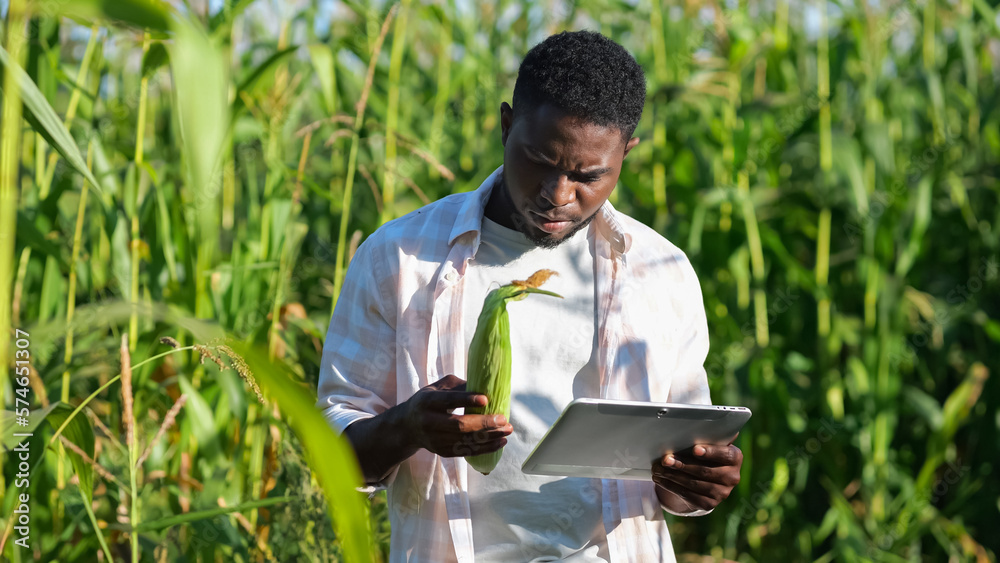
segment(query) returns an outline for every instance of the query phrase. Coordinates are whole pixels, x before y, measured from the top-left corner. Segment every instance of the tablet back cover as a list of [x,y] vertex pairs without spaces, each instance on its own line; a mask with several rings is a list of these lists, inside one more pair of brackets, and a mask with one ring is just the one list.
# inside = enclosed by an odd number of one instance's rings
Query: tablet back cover
[[588,399],[578,399],[570,403],[522,465],[522,472],[530,474],[638,480],[650,480],[652,464],[666,453],[684,450],[698,443],[727,444],[751,416],[749,408],[708,405],[688,405]]

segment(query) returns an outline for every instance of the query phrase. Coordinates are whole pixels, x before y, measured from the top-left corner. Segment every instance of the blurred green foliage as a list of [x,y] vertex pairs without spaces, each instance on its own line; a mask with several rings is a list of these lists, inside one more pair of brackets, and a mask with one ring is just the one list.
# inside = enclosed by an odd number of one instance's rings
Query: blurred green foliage
[[[993,475],[1000,435],[998,247],[1000,243],[1000,25],[995,0],[827,2],[626,2],[622,0],[398,3],[237,1],[176,3],[67,1],[5,4],[4,66],[23,66],[30,84],[8,72],[3,93],[16,86],[25,103],[23,128],[4,126],[4,155],[13,150],[16,166],[0,166],[2,202],[16,202],[16,218],[0,226],[0,242],[17,236],[11,253],[0,252],[0,281],[11,306],[0,310],[0,324],[31,332],[33,408],[87,402],[78,415],[94,436],[93,504],[83,505],[89,464],[48,429],[35,434],[31,552],[4,541],[6,559],[193,561],[332,560],[345,550],[330,522],[361,547],[371,533],[376,559],[388,555],[385,494],[366,502],[368,511],[343,508],[364,498],[344,491],[355,481],[316,474],[315,440],[296,410],[315,388],[322,344],[344,268],[358,243],[384,222],[450,193],[473,189],[502,161],[498,104],[510,98],[519,60],[534,43],[561,29],[597,29],[628,47],[647,71],[647,107],[612,204],[654,227],[688,253],[701,279],[713,342],[706,366],[715,402],[750,406],[756,414],[737,442],[744,452],[743,482],[713,514],[695,519],[670,518],[672,537],[681,561],[707,556],[745,561],[992,561],[1000,547],[1000,482]],[[13,514],[15,466],[3,463],[5,520]],[[130,357],[135,368],[128,400],[117,377]],[[340,441],[325,465],[348,468]],[[14,408],[16,386],[1,382],[6,409]],[[127,410],[134,411],[136,443],[127,442]],[[12,353],[0,347],[3,369],[14,368]]]

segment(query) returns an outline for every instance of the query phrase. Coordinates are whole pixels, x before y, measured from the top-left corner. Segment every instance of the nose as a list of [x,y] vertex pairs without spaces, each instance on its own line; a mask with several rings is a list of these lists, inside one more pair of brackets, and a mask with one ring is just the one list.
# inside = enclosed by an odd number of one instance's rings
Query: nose
[[547,179],[543,184],[540,197],[550,205],[554,207],[561,207],[569,204],[575,201],[576,197],[576,188],[575,183],[571,181],[565,173],[557,172],[555,176]]

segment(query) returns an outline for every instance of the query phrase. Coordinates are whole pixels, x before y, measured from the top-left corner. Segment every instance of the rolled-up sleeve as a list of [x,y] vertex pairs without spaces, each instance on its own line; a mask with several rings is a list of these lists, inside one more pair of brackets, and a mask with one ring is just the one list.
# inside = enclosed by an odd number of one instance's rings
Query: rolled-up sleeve
[[394,405],[396,400],[395,353],[396,338],[394,281],[377,233],[370,237],[359,247],[350,263],[325,340],[318,382],[318,406],[336,432],[343,433],[349,425],[359,420],[373,417]]

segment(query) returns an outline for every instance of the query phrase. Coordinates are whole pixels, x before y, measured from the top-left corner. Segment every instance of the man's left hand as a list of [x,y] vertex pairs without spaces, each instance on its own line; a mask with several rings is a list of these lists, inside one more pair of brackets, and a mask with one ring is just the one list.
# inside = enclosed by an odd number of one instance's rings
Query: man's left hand
[[729,496],[732,490],[740,481],[740,473],[743,457],[741,450],[733,444],[723,446],[717,445],[698,444],[689,449],[667,455],[653,463],[652,475],[660,501],[670,511],[683,514],[697,510],[712,510],[723,500]]

